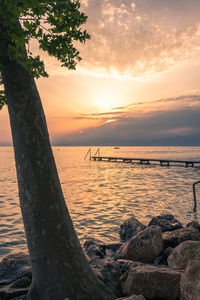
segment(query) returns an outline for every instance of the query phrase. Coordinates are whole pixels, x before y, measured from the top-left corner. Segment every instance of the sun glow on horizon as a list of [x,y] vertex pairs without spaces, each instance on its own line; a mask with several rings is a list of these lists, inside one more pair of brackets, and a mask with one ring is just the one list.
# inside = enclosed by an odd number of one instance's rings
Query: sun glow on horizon
[[117,106],[125,104],[124,103],[122,96],[118,93],[118,91],[113,88],[103,87],[102,86],[102,90],[98,91],[93,97],[93,105],[101,112],[106,112],[111,110]]

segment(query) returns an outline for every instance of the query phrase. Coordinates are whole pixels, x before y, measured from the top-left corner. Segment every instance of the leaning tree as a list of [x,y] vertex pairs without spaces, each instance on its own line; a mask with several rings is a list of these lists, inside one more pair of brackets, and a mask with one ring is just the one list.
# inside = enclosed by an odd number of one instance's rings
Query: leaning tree
[[20,203],[32,268],[33,276],[32,283],[26,299],[43,300],[62,300],[67,298],[71,300],[80,299],[94,300],[113,299],[113,295],[94,274],[88,263],[80,245],[67,209],[61,188],[51,148],[44,114],[39,94],[34,79],[41,76],[48,77],[43,64],[39,56],[34,55],[31,51],[30,43],[34,40],[38,43],[40,49],[57,58],[63,66],[69,69],[75,69],[76,63],[81,59],[78,51],[74,46],[74,41],[84,42],[90,37],[86,31],[81,29],[81,25],[85,23],[87,18],[80,10],[80,3],[76,0],[42,0],[0,0],[0,67],[1,77],[5,92],[0,89],[0,108],[7,102],[10,119],[18,182]]

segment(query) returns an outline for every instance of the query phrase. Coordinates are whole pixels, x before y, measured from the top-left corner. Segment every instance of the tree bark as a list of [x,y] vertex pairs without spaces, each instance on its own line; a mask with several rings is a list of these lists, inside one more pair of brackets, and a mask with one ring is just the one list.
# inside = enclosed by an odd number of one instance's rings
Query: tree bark
[[63,300],[68,297],[71,300],[105,300],[113,299],[113,295],[94,274],[87,261],[75,232],[62,192],[49,140],[48,132],[41,102],[39,94],[34,80],[26,70],[14,61],[7,61],[6,66],[2,72],[2,76],[6,94],[12,132],[19,191],[20,203],[28,246],[32,267],[33,277],[32,284],[26,299],[43,300]]

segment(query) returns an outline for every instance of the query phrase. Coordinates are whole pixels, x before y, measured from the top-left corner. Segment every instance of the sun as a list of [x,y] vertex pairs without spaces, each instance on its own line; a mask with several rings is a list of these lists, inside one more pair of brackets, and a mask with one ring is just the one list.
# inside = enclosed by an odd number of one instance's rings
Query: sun
[[104,112],[109,111],[118,106],[122,104],[122,100],[120,99],[120,95],[114,90],[110,89],[106,89],[102,88],[104,89],[98,91],[96,95],[94,96],[93,100],[93,104],[99,111]]

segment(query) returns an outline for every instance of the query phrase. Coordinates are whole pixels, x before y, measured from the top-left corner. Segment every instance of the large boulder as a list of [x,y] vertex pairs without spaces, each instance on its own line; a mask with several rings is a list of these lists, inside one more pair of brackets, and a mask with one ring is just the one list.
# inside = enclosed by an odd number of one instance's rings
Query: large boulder
[[116,258],[119,259],[126,259],[130,260],[143,262],[148,263],[152,263],[162,250],[162,232],[160,227],[156,226],[150,226],[145,229],[132,238],[121,246],[120,248],[116,253]]
[[148,299],[156,299],[175,300],[179,299],[180,295],[180,283],[182,272],[178,271],[172,270],[166,267],[166,268],[149,265],[144,266],[140,266],[132,268],[129,273],[123,290],[125,295],[130,295],[134,294],[138,295],[142,295]]
[[187,266],[190,261],[194,259],[200,259],[200,242],[198,241],[191,241],[189,240],[182,243],[175,248],[174,249],[172,253],[168,258],[168,263],[169,267],[170,267],[177,270],[184,270]]
[[165,249],[169,247],[175,248],[177,246],[181,243],[187,240],[200,241],[200,232],[196,229],[192,227],[188,227],[186,228],[181,228],[171,232],[165,232],[162,237],[163,239],[163,248]]
[[12,254],[5,257],[4,257],[0,263],[0,286],[5,285],[7,285],[25,276],[31,276],[31,267],[29,257],[27,254],[20,252],[22,253]]
[[181,300],[199,300],[200,298],[200,260],[193,260],[187,267],[184,274],[182,276],[180,285],[181,293]]
[[120,240],[123,242],[125,242],[138,233],[146,228],[147,227],[140,222],[134,217],[132,217],[128,219],[120,226],[120,230],[119,232],[120,236]]
[[148,226],[156,225],[157,226],[161,227],[162,231],[162,232],[173,231],[175,230],[183,227],[181,223],[176,219],[175,219],[173,215],[169,214],[162,214],[162,215],[151,218],[153,219],[149,222]]

